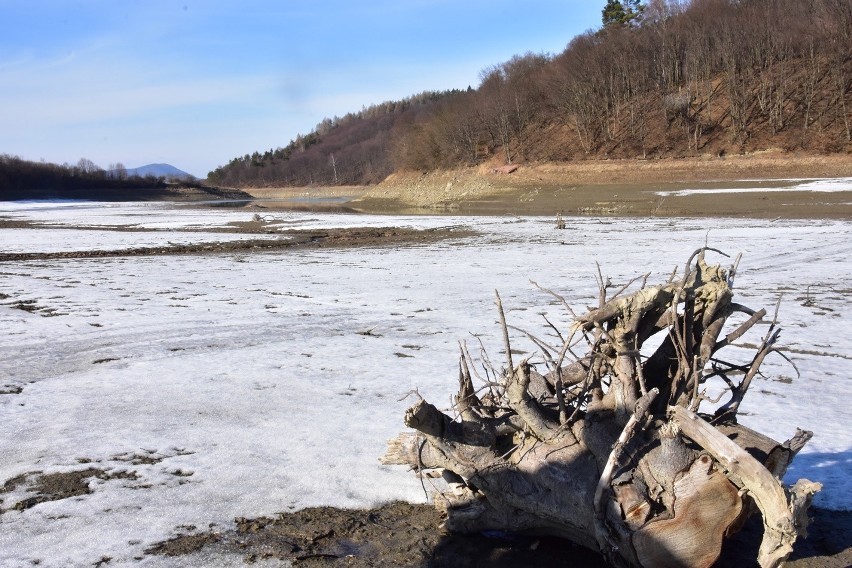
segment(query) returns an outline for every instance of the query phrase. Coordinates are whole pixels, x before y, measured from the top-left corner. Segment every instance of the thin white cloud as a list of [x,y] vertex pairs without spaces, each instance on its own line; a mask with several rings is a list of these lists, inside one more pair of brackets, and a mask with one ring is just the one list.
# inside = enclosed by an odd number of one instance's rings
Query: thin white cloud
[[359,111],[363,106],[404,97],[428,89],[465,88],[475,76],[475,63],[462,71],[435,64],[406,65],[380,61],[369,66],[329,73],[325,70],[301,67],[288,73],[279,67],[276,74],[193,76],[185,74],[176,62],[155,67],[136,59],[105,57],[110,42],[101,40],[97,46],[41,61],[30,55],[13,62],[0,63],[5,70],[0,79],[0,150],[30,159],[44,159],[62,163],[84,156],[103,166],[119,161],[129,165],[153,161],[168,161],[199,176],[245,152],[285,146],[295,135],[310,132],[323,118]]
[[[102,165],[118,160],[130,165],[143,161],[166,161],[200,175],[236,156],[285,145],[299,133],[305,134],[325,117],[340,116],[383,101],[399,99],[423,91],[477,86],[479,70],[545,40],[530,41],[524,30],[545,34],[541,27],[515,21],[529,11],[510,13],[509,3],[474,0],[462,6],[445,0],[417,0],[400,4],[383,0],[358,6],[335,0],[306,3],[249,2],[238,7],[223,2],[175,3],[164,0],[130,4],[86,1],[72,6],[60,2],[53,6],[22,4],[15,21],[32,32],[16,36],[0,50],[0,153],[18,154],[26,158],[65,162],[87,157]],[[537,15],[553,11],[550,0],[535,0]],[[581,6],[580,0],[564,0],[558,4],[564,12],[566,3]],[[511,20],[512,34],[499,31]]]
[[176,77],[126,65],[119,66],[105,62],[70,62],[55,70],[53,61],[6,73],[0,82],[0,128],[7,132],[22,128],[47,127],[121,119],[141,118],[149,114],[186,107],[227,103],[240,103],[273,96],[276,84],[275,77],[259,76],[220,78]]

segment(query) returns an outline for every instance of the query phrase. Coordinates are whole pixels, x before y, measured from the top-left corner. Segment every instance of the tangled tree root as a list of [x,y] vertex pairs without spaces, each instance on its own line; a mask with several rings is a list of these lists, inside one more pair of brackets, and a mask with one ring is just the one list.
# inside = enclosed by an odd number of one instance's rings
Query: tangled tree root
[[[765,527],[758,560],[763,568],[782,565],[798,536],[806,534],[807,508],[820,485],[803,479],[787,488],[779,480],[812,433],[800,430],[783,445],[737,423],[737,411],[764,359],[775,350],[779,332],[774,319],[748,364],[729,363],[717,355],[765,317],[766,310],[755,311],[732,301],[737,262],[727,269],[705,263],[705,247],[690,256],[682,276],[657,286],[646,286],[645,277],[634,293],[622,295],[633,282],[607,298],[609,284],[601,276],[599,306],[576,318],[566,334],[547,322],[559,346],[524,332],[537,346],[547,370],[538,370],[528,357],[515,365],[499,294],[497,300],[503,328],[507,366],[499,370],[484,364],[485,376],[479,375],[465,344],[460,347],[459,388],[452,417],[422,399],[406,411],[405,424],[416,431],[391,440],[384,462],[409,465],[419,472],[438,470],[450,489],[435,496],[435,504],[446,512],[446,529],[461,532],[496,530],[557,535],[602,553],[615,566],[711,566],[719,556],[724,538],[739,529],[747,516],[759,511]],[[723,396],[711,401],[706,389],[712,380],[724,386]],[[663,339],[649,355],[642,355],[642,346],[655,335]],[[728,321],[736,313],[741,322],[722,335]],[[577,345],[586,345],[585,355],[574,355]],[[712,411],[700,412],[703,402],[716,406]],[[546,289],[570,309],[562,297]],[[485,384],[477,390],[474,377]]]

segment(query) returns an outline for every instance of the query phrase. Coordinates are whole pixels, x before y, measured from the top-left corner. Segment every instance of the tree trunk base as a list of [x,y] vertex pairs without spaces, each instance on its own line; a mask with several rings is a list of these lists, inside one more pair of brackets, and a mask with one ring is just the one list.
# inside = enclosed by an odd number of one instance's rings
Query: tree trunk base
[[[558,343],[554,346],[524,331],[540,351],[547,372],[539,372],[528,358],[514,365],[501,302],[497,301],[503,327],[507,366],[498,370],[484,363],[485,377],[477,375],[466,347],[462,344],[458,392],[452,417],[422,399],[407,411],[404,422],[417,433],[404,433],[391,442],[383,463],[409,465],[424,476],[430,469],[441,473],[447,488],[435,494],[435,505],[445,513],[445,527],[452,532],[472,533],[493,530],[559,536],[603,554],[614,566],[673,567],[709,567],[718,559],[724,539],[738,530],[755,511],[763,518],[764,534],[757,560],[764,568],[782,565],[798,536],[806,534],[808,505],[820,485],[804,480],[787,489],[780,481],[790,462],[811,436],[802,430],[782,445],[735,422],[738,408],[763,359],[774,351],[778,333],[774,320],[750,362],[733,364],[716,356],[766,315],[731,302],[735,265],[728,270],[705,264],[703,248],[690,257],[683,276],[653,288],[643,285],[629,296],[621,296],[627,286],[608,299],[609,280],[600,279],[600,306],[575,320],[565,335],[547,321]],[[720,405],[705,393],[711,380],[723,385],[730,398]],[[660,333],[664,339],[652,353],[642,355],[642,343]],[[729,316],[742,312],[749,318],[722,336]],[[706,402],[718,405],[713,413],[699,414],[699,407]],[[578,343],[588,346],[584,357],[572,356]],[[475,390],[474,377],[485,385]]]

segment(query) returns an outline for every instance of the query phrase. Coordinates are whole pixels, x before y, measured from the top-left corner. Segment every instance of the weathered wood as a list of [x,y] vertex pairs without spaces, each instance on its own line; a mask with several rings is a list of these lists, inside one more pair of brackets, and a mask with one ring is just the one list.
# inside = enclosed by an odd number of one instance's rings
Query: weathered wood
[[[487,394],[477,397],[470,355],[462,344],[454,418],[421,399],[406,412],[405,424],[419,432],[392,440],[382,463],[409,465],[421,473],[432,468],[442,470],[448,489],[435,495],[435,504],[446,513],[446,529],[465,533],[495,529],[562,536],[604,554],[614,566],[710,567],[718,557],[725,537],[739,528],[747,515],[759,511],[765,526],[758,560],[763,567],[780,566],[807,525],[807,508],[819,485],[803,480],[788,490],[778,481],[811,434],[801,430],[783,445],[736,422],[737,410],[763,360],[776,349],[777,332],[774,321],[749,364],[727,364],[715,354],[744,335],[766,314],[732,302],[733,269],[706,264],[704,248],[692,254],[683,275],[659,286],[645,287],[646,275],[637,291],[623,297],[631,282],[607,299],[610,281],[598,273],[598,307],[576,317],[563,296],[535,285],[560,300],[576,320],[565,333],[546,320],[562,344],[559,349],[520,329],[542,355],[550,371],[538,374],[526,358],[514,366],[509,330],[498,293],[497,300],[507,366],[499,378],[488,377]],[[697,412],[710,399],[701,387],[710,377],[721,377],[729,387],[729,398],[707,416]],[[640,355],[644,342],[660,332],[666,334],[653,354],[643,361]],[[734,313],[746,313],[750,318],[726,333],[727,319]],[[576,338],[587,340],[588,351],[580,357],[572,351]],[[728,377],[736,371],[744,377],[738,385]]]
[[[648,417],[648,411],[651,404],[659,393],[658,389],[653,389],[637,401],[634,411],[615,443],[604,467],[597,485],[594,498],[595,526],[595,534],[600,550],[609,557],[611,544],[606,523],[606,508],[609,503],[613,472],[621,457],[627,443],[633,436],[635,431]],[[642,506],[640,502],[630,504],[630,510],[635,509],[636,505]],[[636,501],[642,501],[637,495]]]
[[672,407],[672,415],[682,432],[709,452],[725,471],[729,479],[738,486],[748,491],[750,498],[754,500],[761,512],[764,520],[764,534],[759,553],[758,561],[762,568],[773,568],[782,564],[792,550],[799,533],[795,520],[794,504],[789,502],[783,486],[764,465],[755,459],[721,432],[693,412],[683,407]]
[[674,518],[649,523],[634,533],[632,542],[642,566],[665,568],[678,568],[685,567],[708,568],[715,562],[720,554],[724,535],[740,514],[742,504],[736,487],[721,473],[713,469],[711,457],[704,455],[695,461],[686,474],[674,483]]

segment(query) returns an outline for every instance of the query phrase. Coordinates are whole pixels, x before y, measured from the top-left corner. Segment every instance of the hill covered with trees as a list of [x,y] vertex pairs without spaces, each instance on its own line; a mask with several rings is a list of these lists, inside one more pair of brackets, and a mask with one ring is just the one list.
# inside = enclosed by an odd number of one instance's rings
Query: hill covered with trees
[[345,116],[323,120],[310,134],[298,136],[285,147],[239,157],[209,173],[208,182],[239,187],[371,184],[398,170],[428,171],[485,163],[554,162],[585,159],[678,157],[748,152],[770,148],[817,153],[852,152],[852,3],[847,0],[639,0],[608,1],[602,11],[602,27],[573,38],[562,53],[551,55],[527,53],[482,71],[479,88],[462,91],[427,92],[399,101],[381,103]]
[[109,170],[105,170],[83,157],[75,165],[28,161],[16,156],[0,154],[0,201],[39,199],[80,199],[106,201],[205,199],[241,199],[249,196],[239,191],[207,187],[193,179],[174,180],[163,176],[147,175],[137,175],[137,170],[129,170],[121,164],[111,164]]
[[151,176],[147,177],[129,176],[126,169],[122,165],[109,171],[100,168],[90,160],[82,158],[74,165],[65,164],[61,165],[44,162],[35,162],[5,154],[0,156],[0,200],[87,197],[91,194],[102,196],[122,190],[164,188],[165,184],[163,179]]

